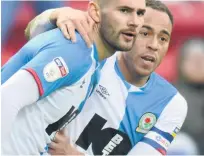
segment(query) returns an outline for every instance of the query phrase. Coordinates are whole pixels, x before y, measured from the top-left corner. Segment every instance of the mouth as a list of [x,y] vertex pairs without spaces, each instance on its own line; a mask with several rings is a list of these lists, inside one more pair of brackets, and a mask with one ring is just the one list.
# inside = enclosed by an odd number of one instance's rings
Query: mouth
[[122,34],[125,38],[125,39],[129,41],[134,40],[132,39],[136,37],[136,32],[126,31],[128,32],[122,32]]
[[135,37],[136,36],[136,32],[130,31],[125,31],[127,32],[122,32],[122,34],[123,34],[130,37]]
[[140,57],[144,60],[152,63],[156,61],[156,58],[152,56],[148,55]]

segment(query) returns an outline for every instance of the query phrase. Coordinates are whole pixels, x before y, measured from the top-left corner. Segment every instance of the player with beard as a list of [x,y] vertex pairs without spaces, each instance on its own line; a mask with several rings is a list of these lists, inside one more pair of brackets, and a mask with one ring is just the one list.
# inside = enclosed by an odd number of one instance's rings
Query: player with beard
[[[94,0],[89,2],[88,12],[91,18],[97,22],[94,28],[94,45],[90,48],[86,47],[85,43],[77,33],[77,42],[75,43],[65,39],[58,28],[40,35],[30,41],[13,57],[8,61],[2,69],[2,118],[4,119],[2,122],[2,141],[4,142],[2,150],[4,154],[39,154],[39,152],[47,152],[46,144],[50,143],[49,135],[74,118],[82,109],[86,100],[92,91],[94,87],[96,79],[95,69],[97,64],[92,55],[97,54],[99,59],[101,60],[110,56],[117,50],[125,51],[131,49],[134,43],[136,32],[143,22],[143,16],[145,12],[145,4],[144,0],[135,1],[133,0]],[[57,121],[61,121],[59,125]],[[51,124],[55,125],[50,127]]]

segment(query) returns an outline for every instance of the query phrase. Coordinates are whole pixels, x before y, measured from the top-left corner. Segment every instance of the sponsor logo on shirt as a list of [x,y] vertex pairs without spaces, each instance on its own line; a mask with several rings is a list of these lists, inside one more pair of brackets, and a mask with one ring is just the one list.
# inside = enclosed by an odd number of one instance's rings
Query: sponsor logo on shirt
[[106,88],[101,85],[99,85],[99,89],[96,89],[96,91],[99,95],[105,99],[108,97],[106,96],[110,96],[110,95],[107,90]]
[[78,146],[86,150],[90,147],[91,148],[92,148],[93,155],[127,155],[130,150],[131,150],[132,146],[130,139],[127,133],[121,131],[116,128],[116,129],[109,127],[103,128],[106,124],[109,121],[96,113],[94,115],[86,126],[81,133],[75,143]]
[[123,137],[121,135],[117,134],[111,139],[111,140],[104,148],[102,152],[103,154],[103,156],[109,155],[115,148],[115,147],[119,145],[123,139]]
[[154,145],[152,146],[156,148],[161,148],[161,147],[165,149],[166,151],[170,145],[170,141],[160,134],[154,131],[149,131],[145,136],[145,138],[147,138],[153,141],[154,141],[162,147],[157,146],[155,147]]
[[136,131],[142,133],[146,133],[155,125],[156,121],[157,120],[155,115],[152,113],[145,113],[140,119],[138,127],[137,126]]
[[67,71],[65,66],[64,66],[62,62],[64,60],[61,61],[62,58],[55,58],[54,60],[60,70],[62,78],[63,77],[67,75]]
[[158,135],[154,137],[156,138],[155,139],[157,142],[158,143],[164,147],[165,147],[166,150],[168,148],[170,144],[166,139],[159,135]]
[[65,62],[62,57],[56,57],[58,58],[54,58],[53,61],[52,61],[45,66],[43,70],[43,74],[46,81],[49,82],[53,82],[65,76],[69,73],[69,70]]

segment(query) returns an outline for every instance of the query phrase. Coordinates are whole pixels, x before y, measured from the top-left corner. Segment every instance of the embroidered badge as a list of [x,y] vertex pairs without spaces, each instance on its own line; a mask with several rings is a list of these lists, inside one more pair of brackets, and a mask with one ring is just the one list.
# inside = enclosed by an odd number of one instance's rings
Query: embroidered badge
[[146,133],[155,125],[156,121],[157,120],[155,115],[152,113],[145,113],[140,119],[138,127],[137,126],[136,131],[142,133]]

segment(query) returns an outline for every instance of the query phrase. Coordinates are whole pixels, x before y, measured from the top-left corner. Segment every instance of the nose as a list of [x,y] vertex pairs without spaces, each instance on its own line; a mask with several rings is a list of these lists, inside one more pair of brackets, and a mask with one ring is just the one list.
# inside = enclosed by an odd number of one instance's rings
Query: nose
[[128,26],[131,27],[138,28],[136,27],[141,27],[142,26],[144,22],[144,18],[142,17],[140,17],[135,13],[134,12],[128,22]]
[[158,41],[156,37],[152,38],[152,39],[147,46],[149,46],[147,47],[153,51],[157,51],[159,48]]

